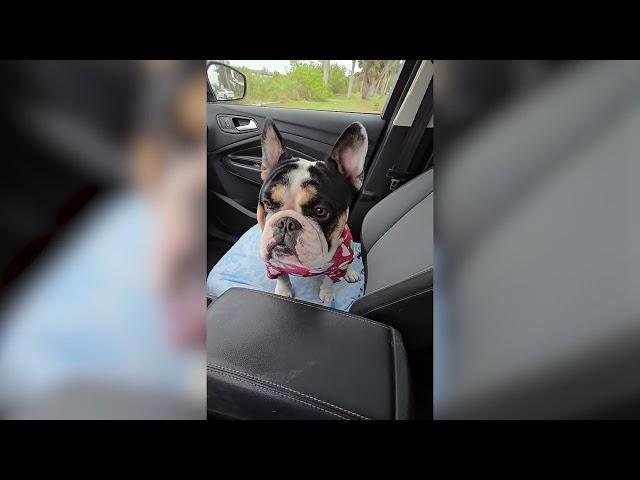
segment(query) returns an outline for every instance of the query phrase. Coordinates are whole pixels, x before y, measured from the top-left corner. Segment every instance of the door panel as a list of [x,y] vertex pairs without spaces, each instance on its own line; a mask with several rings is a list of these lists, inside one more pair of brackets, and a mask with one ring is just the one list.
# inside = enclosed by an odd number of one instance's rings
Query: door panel
[[[209,234],[219,236],[221,232],[237,237],[257,222],[255,213],[259,190],[261,186],[260,171],[261,154],[260,135],[266,118],[271,116],[282,134],[286,146],[293,155],[312,160],[322,160],[328,157],[334,143],[342,132],[350,123],[358,121],[365,125],[369,139],[369,147],[365,165],[365,170],[386,123],[379,114],[371,114],[290,109],[233,105],[218,102],[208,104],[208,142],[207,151],[208,173],[208,212]],[[252,131],[237,131],[236,125],[248,125],[252,119],[258,128]],[[242,122],[230,123],[224,120],[247,119]]]

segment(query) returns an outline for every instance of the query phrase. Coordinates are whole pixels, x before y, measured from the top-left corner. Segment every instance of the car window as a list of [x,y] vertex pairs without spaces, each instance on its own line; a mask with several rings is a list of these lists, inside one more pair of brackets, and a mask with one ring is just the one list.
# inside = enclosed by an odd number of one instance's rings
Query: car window
[[245,105],[367,113],[381,114],[405,60],[228,60],[222,61],[236,68],[247,76],[247,88],[245,98],[231,102]]

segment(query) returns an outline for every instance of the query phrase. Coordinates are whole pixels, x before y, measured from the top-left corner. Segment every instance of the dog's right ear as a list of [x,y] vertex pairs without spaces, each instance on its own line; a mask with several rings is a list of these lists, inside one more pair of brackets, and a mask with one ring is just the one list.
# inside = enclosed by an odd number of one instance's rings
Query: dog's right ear
[[261,172],[261,177],[263,181],[266,179],[271,171],[275,166],[284,152],[285,151],[282,137],[271,118],[266,118],[261,138],[262,155]]

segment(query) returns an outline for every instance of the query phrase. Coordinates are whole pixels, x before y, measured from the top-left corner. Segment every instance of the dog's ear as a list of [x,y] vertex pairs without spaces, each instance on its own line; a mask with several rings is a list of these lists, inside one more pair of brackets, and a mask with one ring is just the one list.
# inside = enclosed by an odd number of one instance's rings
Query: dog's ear
[[364,167],[365,159],[368,147],[368,139],[365,127],[360,122],[355,122],[348,126],[337,141],[332,150],[330,157],[337,163],[340,173],[346,177],[358,191],[362,186],[364,175]]
[[262,155],[261,172],[261,177],[263,181],[266,179],[271,171],[275,166],[284,152],[284,146],[281,134],[280,134],[271,118],[267,118],[264,125],[261,138]]

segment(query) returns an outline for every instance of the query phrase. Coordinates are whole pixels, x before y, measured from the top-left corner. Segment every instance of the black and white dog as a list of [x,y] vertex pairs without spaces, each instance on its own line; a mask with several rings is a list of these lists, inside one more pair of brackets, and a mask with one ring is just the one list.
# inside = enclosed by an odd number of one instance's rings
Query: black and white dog
[[287,153],[281,135],[271,119],[267,119],[262,134],[262,160],[261,173],[263,184],[259,194],[257,217],[262,230],[260,253],[265,263],[268,277],[277,279],[275,293],[290,297],[295,295],[288,275],[306,276],[325,275],[320,288],[319,297],[324,302],[330,302],[334,300],[333,284],[343,278],[349,282],[359,281],[359,276],[350,264],[353,259],[352,238],[347,222],[350,204],[363,183],[365,157],[369,142],[363,124],[353,122],[340,136],[327,159],[323,161],[314,161],[293,157]]

